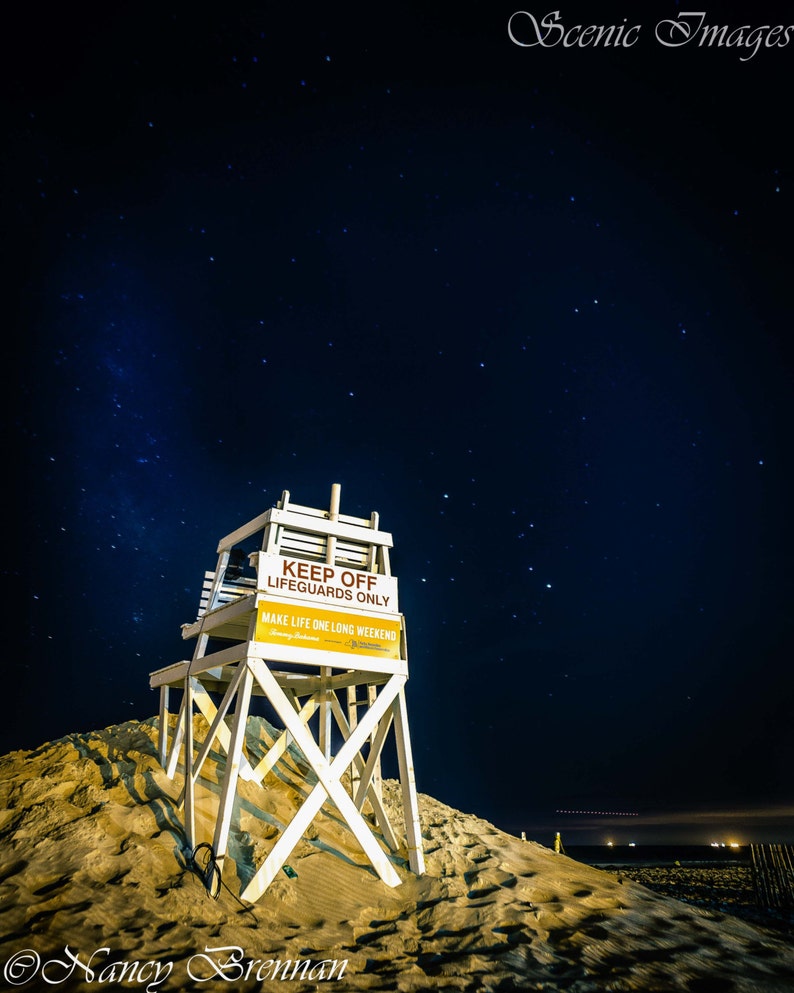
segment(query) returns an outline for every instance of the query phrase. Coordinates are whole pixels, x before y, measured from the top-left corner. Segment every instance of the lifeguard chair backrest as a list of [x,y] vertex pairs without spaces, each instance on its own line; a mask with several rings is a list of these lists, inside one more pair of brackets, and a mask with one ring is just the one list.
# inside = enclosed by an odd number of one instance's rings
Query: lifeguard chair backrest
[[[359,569],[390,576],[389,552],[390,537],[378,531],[379,515],[374,511],[369,519],[338,514],[332,522],[329,512],[290,503],[289,491],[285,490],[274,510],[289,512],[288,518],[272,512],[264,530],[262,548],[264,552],[280,554],[288,557],[331,564],[346,568]],[[344,535],[334,535],[335,523],[348,526]]]
[[216,584],[216,571],[206,571],[204,577],[201,596],[197,615],[198,619],[205,614],[208,609],[213,609],[256,592],[256,580],[248,577],[242,577],[233,582],[222,581]]
[[[205,573],[198,617],[220,606],[256,592],[256,581],[245,577],[236,578],[230,582],[227,573],[230,563],[235,564],[237,545],[251,541],[259,532],[263,534],[261,548],[263,552],[315,562],[322,562],[348,569],[358,569],[387,576],[391,575],[389,553],[392,542],[391,534],[378,531],[379,515],[374,511],[368,520],[290,503],[290,491],[284,490],[276,506],[221,539],[217,547],[218,559],[216,569]],[[339,500],[338,483],[332,489],[332,503]]]

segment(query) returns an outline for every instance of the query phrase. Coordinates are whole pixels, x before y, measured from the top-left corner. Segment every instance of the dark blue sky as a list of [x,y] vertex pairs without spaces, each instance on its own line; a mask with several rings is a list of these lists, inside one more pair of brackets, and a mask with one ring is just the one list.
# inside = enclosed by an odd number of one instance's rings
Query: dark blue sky
[[[507,36],[508,4],[360,6],[232,4],[214,10],[146,4],[45,6],[17,16],[2,57],[5,144],[3,198],[10,360],[7,364],[7,708],[2,751],[156,712],[147,674],[186,655],[178,627],[195,616],[203,571],[214,566],[217,539],[274,504],[285,487],[299,504],[326,505],[332,482],[341,482],[343,513],[379,514],[396,541],[392,562],[408,624],[410,709],[419,789],[516,831],[551,821],[557,809],[656,811],[794,806],[792,791],[791,367],[791,156],[787,104],[794,46],[747,48],[660,45],[653,28],[677,6],[590,4],[560,8],[564,24],[641,24],[634,48],[518,47]],[[710,6],[714,24],[785,25],[785,4]]]

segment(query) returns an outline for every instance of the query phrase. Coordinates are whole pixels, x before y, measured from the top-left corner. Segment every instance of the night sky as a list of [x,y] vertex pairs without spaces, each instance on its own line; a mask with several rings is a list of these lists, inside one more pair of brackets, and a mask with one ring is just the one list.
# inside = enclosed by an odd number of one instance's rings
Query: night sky
[[[518,46],[506,29],[517,4],[32,4],[5,25],[2,56],[5,399],[4,713],[1,752],[157,713],[148,673],[190,655],[179,626],[195,618],[204,570],[215,567],[217,539],[274,505],[285,488],[296,503],[327,507],[332,483],[341,482],[342,512],[367,517],[375,509],[396,543],[391,559],[407,624],[410,680],[407,687],[418,790],[532,838],[575,823],[559,809],[629,813],[668,832],[718,813],[769,814],[771,839],[794,841],[792,612],[792,157],[790,105],[794,45],[748,47],[659,43],[655,26],[679,13],[674,3],[563,5],[562,25],[640,25],[633,47]],[[792,22],[790,4],[709,4],[708,24],[760,27]],[[512,23],[531,41],[527,17]]]

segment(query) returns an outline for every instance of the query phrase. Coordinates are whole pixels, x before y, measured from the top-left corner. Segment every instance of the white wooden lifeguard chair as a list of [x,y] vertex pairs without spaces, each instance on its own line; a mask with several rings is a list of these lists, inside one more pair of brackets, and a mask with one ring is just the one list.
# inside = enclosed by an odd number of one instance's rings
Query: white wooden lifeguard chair
[[[377,513],[366,520],[339,514],[340,485],[333,484],[329,511],[294,505],[287,490],[276,506],[220,540],[216,570],[206,573],[197,620],[182,626],[182,638],[195,641],[194,657],[150,674],[150,687],[160,689],[159,757],[170,777],[175,776],[181,752],[185,777],[182,797],[187,844],[195,847],[195,789],[204,763],[215,743],[226,755],[212,847],[215,864],[223,870],[239,777],[266,787],[265,778],[294,743],[317,779],[241,895],[252,904],[263,894],[326,801],[332,801],[383,882],[394,887],[402,881],[377,836],[395,853],[403,847],[384,810],[380,777],[381,754],[393,727],[402,795],[405,839],[409,868],[418,875],[425,871],[404,686],[408,678],[405,624],[398,607],[397,581],[390,571],[391,535],[380,530]],[[284,728],[256,766],[244,745],[252,696],[265,696]],[[206,717],[210,729],[203,743],[193,743],[194,706]],[[172,688],[183,692],[173,736],[169,734],[169,695]],[[338,729],[342,747],[332,756],[332,721]],[[368,800],[374,825],[361,813]],[[254,542],[261,547],[245,555],[243,546]],[[244,555],[256,576],[245,577]],[[348,789],[341,780],[349,769]]]

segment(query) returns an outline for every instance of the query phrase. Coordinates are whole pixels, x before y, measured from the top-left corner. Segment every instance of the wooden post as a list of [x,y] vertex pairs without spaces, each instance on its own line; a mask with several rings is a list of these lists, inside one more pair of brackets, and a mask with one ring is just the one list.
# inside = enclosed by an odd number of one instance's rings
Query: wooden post
[[[372,785],[379,798],[382,800],[382,788],[381,765],[379,753],[373,769],[372,780]],[[377,697],[377,687],[371,684],[367,686],[367,697],[370,707],[372,706]],[[375,742],[374,732],[370,742],[370,748],[373,749]]]
[[163,684],[160,689],[159,728],[158,740],[159,750],[159,759],[162,766],[165,767],[167,761],[168,751],[169,722],[169,710],[168,712],[170,686]]
[[318,741],[321,749],[327,760],[331,757],[331,706],[329,697],[328,681],[332,672],[329,667],[320,667],[321,687],[318,694],[319,698],[319,726]]
[[193,719],[192,686],[189,674],[185,678],[183,698],[184,742],[184,760],[185,786],[184,791],[185,829],[189,849],[195,848],[195,823],[193,765]]
[[425,870],[414,770],[404,691],[401,689],[394,706],[395,728],[402,794],[410,869],[420,876]]
[[184,734],[184,717],[186,701],[184,691],[183,693],[175,728],[175,732],[172,738],[166,766],[166,775],[173,780],[178,763],[179,757],[179,750],[181,746]]
[[250,703],[252,687],[252,674],[248,664],[249,660],[239,664],[243,669],[241,684],[238,689],[234,723],[232,729],[213,845],[216,860],[220,868],[225,857],[242,753],[242,749]]
[[[358,688],[358,683],[347,687],[347,716],[348,726],[351,731],[354,730],[358,722],[358,702],[357,698]],[[359,771],[358,764],[354,763],[350,771],[350,777],[351,795],[355,797],[359,779]]]
[[[325,686],[321,689],[319,721],[319,745],[327,760],[331,758],[331,707],[329,696],[330,691]],[[338,483],[332,484],[328,519],[333,522],[338,521],[339,514],[341,487]],[[326,541],[326,563],[331,566],[335,565],[336,551],[336,536],[328,534]],[[321,677],[324,681],[331,677],[331,669],[327,667],[321,667]]]

